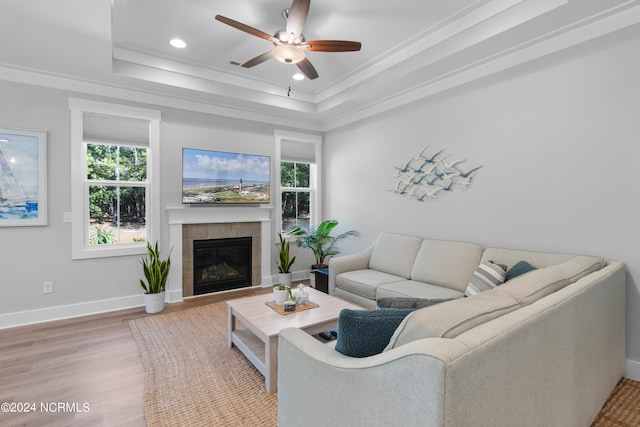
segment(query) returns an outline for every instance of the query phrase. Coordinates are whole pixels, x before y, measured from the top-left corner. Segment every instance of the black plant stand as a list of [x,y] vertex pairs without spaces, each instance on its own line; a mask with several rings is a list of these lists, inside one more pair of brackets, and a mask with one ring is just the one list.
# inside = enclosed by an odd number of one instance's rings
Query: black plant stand
[[323,269],[318,269],[313,271],[313,274],[315,274],[315,289],[328,294],[328,267]]

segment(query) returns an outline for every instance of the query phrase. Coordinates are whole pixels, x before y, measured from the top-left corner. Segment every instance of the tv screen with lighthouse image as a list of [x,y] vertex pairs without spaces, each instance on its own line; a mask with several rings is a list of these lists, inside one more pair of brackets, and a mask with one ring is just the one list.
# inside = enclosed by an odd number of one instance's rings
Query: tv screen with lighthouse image
[[182,171],[182,204],[270,204],[270,156],[236,153],[196,149],[183,148]]

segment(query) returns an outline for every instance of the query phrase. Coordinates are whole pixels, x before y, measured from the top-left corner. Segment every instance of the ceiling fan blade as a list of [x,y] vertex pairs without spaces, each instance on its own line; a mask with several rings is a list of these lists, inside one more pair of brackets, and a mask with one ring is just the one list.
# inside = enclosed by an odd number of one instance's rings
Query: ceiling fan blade
[[269,41],[273,43],[277,43],[278,41],[276,38],[262,31],[247,25],[221,15],[216,15],[215,19],[237,29],[238,29],[247,33]]
[[246,68],[250,68],[254,66],[258,65],[272,58],[273,56],[272,51],[268,51],[242,64],[242,67]]
[[298,37],[302,32],[303,28],[306,22],[308,16],[310,5],[310,0],[294,0],[290,9],[287,20],[286,31],[289,34],[294,34]]
[[319,76],[316,70],[309,60],[306,57],[305,59],[301,61],[296,64],[301,71],[306,75],[305,76],[311,80],[315,79]]
[[304,42],[303,47],[311,51],[332,52],[336,52],[359,51],[361,48],[361,43],[352,41],[332,40],[317,40],[313,41]]

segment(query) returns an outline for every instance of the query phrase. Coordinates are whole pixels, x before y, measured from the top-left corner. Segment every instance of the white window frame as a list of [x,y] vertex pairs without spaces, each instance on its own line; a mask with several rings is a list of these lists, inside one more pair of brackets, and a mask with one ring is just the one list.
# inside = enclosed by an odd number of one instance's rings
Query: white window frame
[[87,179],[86,143],[110,144],[124,146],[129,146],[125,141],[97,141],[83,138],[83,122],[85,114],[99,114],[119,118],[145,120],[149,122],[149,143],[147,147],[147,157],[148,167],[147,172],[146,221],[147,235],[150,242],[155,242],[159,235],[160,220],[159,157],[159,124],[162,116],[159,111],[83,99],[69,98],[69,106],[71,114],[71,197],[72,259],[102,258],[116,256],[139,255],[146,253],[146,243],[131,244],[89,245],[88,229],[86,225],[89,221],[89,186],[92,181]]
[[[310,166],[310,220],[312,225],[318,223],[321,217],[322,205],[321,196],[321,180],[322,160],[321,156],[322,140],[322,136],[281,130],[274,130],[275,146],[275,162],[277,166],[275,173],[276,189],[275,212],[274,225],[276,231],[286,231],[282,229],[282,194],[281,179],[282,145],[282,141],[287,140],[299,143],[305,143],[314,144],[315,161]],[[300,164],[305,161],[299,161]],[[295,192],[295,189],[290,190]]]

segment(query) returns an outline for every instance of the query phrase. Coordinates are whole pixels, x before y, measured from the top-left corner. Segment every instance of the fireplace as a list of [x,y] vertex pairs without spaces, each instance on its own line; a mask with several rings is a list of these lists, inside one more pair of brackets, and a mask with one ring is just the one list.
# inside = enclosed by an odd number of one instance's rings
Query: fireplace
[[193,241],[193,295],[199,295],[212,292],[234,289],[251,286],[252,274],[252,237],[206,239]]
[[194,296],[194,281],[193,240],[200,240],[246,237],[251,236],[252,240],[251,273],[251,286],[269,286],[273,283],[271,273],[272,256],[271,255],[273,243],[271,235],[272,219],[271,221],[272,209],[267,207],[251,207],[247,206],[237,207],[228,207],[170,208],[166,210],[169,227],[169,243],[173,250],[172,259],[178,261],[172,264],[168,286],[168,297],[171,302],[178,301]]

